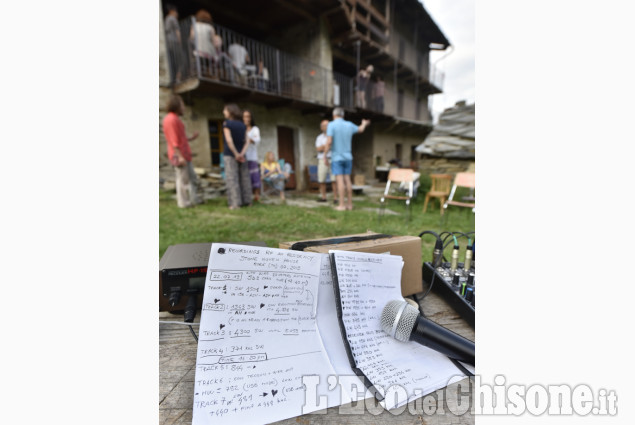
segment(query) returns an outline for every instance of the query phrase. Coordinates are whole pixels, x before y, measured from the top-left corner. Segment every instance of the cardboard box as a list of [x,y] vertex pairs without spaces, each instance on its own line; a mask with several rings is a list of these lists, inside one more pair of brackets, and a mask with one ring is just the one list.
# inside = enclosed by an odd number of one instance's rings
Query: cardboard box
[[[336,243],[337,241],[331,244],[305,247],[304,251],[326,253],[330,250],[356,251],[374,253],[388,253],[401,256],[404,261],[401,283],[402,295],[406,296],[422,292],[422,271],[421,238],[413,236],[389,236],[375,239],[351,242]],[[333,239],[343,239],[351,237],[365,237],[374,235],[379,236],[380,234],[370,231],[366,233],[352,235],[338,236],[327,238],[279,243],[279,248],[288,249],[297,242],[306,242],[311,246],[311,242],[320,241],[325,241]]]

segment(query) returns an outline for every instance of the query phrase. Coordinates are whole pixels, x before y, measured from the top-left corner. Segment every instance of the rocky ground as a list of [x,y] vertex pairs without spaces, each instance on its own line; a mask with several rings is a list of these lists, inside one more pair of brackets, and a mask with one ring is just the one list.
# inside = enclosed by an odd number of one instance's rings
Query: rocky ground
[[[198,194],[200,198],[205,201],[221,197],[225,197],[226,185],[221,175],[202,168],[194,168],[198,178]],[[285,191],[286,199],[286,204],[308,208],[313,208],[329,204],[317,202],[319,194],[307,191],[303,192],[292,190]],[[352,201],[361,200],[369,197],[379,200],[385,188],[385,183],[378,183],[373,185],[365,185],[355,186],[355,193]],[[172,167],[162,167],[159,172],[160,180],[160,188],[169,191],[175,192],[175,177]],[[277,196],[270,196],[268,197],[262,197],[260,202],[264,204],[278,204],[282,202]],[[384,212],[387,214],[398,214],[388,209]],[[332,206],[332,197],[330,192],[327,197]]]

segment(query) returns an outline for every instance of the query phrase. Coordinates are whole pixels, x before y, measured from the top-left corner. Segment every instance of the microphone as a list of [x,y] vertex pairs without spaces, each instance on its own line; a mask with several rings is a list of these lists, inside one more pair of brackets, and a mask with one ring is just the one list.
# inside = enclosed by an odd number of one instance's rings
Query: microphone
[[393,300],[384,307],[381,317],[381,327],[387,334],[401,342],[413,341],[446,355],[451,358],[474,365],[475,361],[475,346],[473,342],[439,325],[420,315],[418,309],[405,301]]

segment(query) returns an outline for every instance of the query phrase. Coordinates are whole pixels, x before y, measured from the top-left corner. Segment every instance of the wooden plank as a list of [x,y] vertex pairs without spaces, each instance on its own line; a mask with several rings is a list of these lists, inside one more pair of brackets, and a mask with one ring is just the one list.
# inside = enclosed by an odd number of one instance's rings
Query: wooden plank
[[357,2],[356,9],[359,10],[360,8],[359,6],[369,12],[375,18],[386,27],[389,25],[386,17],[371,4],[370,1],[365,1],[361,0]]
[[[171,425],[191,424],[197,343],[188,327],[181,325],[159,323],[159,414],[160,424]],[[184,317],[164,312],[160,312],[159,321],[182,321]],[[198,330],[197,326],[192,329]]]
[[317,16],[312,14],[306,10],[302,7],[299,7],[293,4],[293,2],[289,2],[284,0],[275,0],[280,6],[285,8],[295,13],[312,22],[314,22],[317,20]]
[[339,4],[339,5],[328,10],[322,13],[322,17],[326,17],[336,12],[340,11],[345,10],[345,6],[343,4]]

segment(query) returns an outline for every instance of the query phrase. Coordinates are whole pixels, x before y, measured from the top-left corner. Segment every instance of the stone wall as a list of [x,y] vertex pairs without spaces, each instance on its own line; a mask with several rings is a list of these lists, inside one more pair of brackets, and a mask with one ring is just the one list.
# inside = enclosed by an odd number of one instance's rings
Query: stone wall
[[423,174],[455,174],[459,172],[469,171],[470,172],[475,172],[475,159],[453,159],[424,156],[424,158],[419,160],[419,171]]
[[389,129],[375,132],[374,149],[375,162],[374,165],[384,165],[392,159],[396,158],[397,152],[397,145],[401,145],[401,157],[398,158],[401,162],[403,166],[409,166],[411,159],[411,149],[417,146],[421,143],[421,138],[416,136],[410,136],[398,133]]
[[[315,140],[320,132],[319,126],[322,116],[318,114],[303,115],[299,111],[288,108],[268,109],[262,105],[247,103],[238,103],[239,107],[250,109],[261,133],[262,141],[258,148],[259,161],[263,160],[267,151],[273,151],[278,158],[278,126],[293,128],[297,189],[302,190],[306,189],[308,183],[304,181],[304,166],[317,164],[315,145]],[[354,175],[364,175],[366,183],[373,183],[375,179],[375,166],[384,164],[397,156],[397,145],[401,145],[401,155],[400,160],[404,166],[409,166],[411,161],[411,150],[422,142],[419,137],[404,134],[378,124],[372,124],[364,133],[355,135],[353,141]],[[193,166],[213,172],[220,172],[211,165],[208,120],[223,121],[222,110],[225,104],[221,98],[213,97],[186,100],[185,114],[181,117],[188,135],[198,130],[200,136],[190,143],[193,153]],[[418,161],[422,173],[454,173],[475,167],[473,160],[464,160],[427,157]],[[166,143],[160,127],[159,130],[159,145],[160,167],[171,167],[168,161]],[[160,88],[159,93],[160,101],[159,126],[166,112],[164,107],[171,93],[170,89]]]
[[[249,109],[261,133],[261,142],[258,148],[259,161],[263,161],[267,151],[272,151],[278,158],[278,126],[293,128],[295,161],[296,167],[295,176],[298,189],[303,189],[307,186],[304,180],[304,166],[317,164],[315,145],[315,139],[320,132],[319,125],[322,118],[319,114],[311,114],[303,115],[297,110],[285,108],[268,109],[262,105],[247,103],[237,103],[241,109]],[[219,171],[212,168],[209,142],[210,138],[208,124],[209,120],[224,121],[222,113],[224,103],[221,98],[213,97],[195,98],[187,102],[185,113],[181,118],[184,123],[188,136],[195,131],[199,131],[199,137],[190,142],[193,154],[193,166],[212,171]],[[165,138],[160,130],[160,166],[169,167]],[[163,100],[160,111],[160,123],[166,113]],[[162,97],[169,98],[170,91],[166,89]]]
[[159,1],[159,20],[160,18],[159,27],[159,82],[160,86],[165,86],[169,85],[169,66],[167,58],[165,39],[164,24],[164,15],[162,7]]
[[300,76],[301,80],[296,83],[301,85],[301,98],[322,104],[332,102],[333,85],[332,70],[332,50],[327,25],[323,18],[311,23],[304,23],[288,28],[284,37],[268,37],[264,42],[309,62],[310,63],[291,63],[292,69],[290,70],[294,76]]
[[[363,133],[354,135],[352,142],[353,166],[352,174],[356,175],[363,175],[366,182],[372,181],[374,177],[374,167],[373,163],[374,153],[374,142],[375,134],[372,124]],[[360,124],[360,122],[356,122],[356,124]]]

